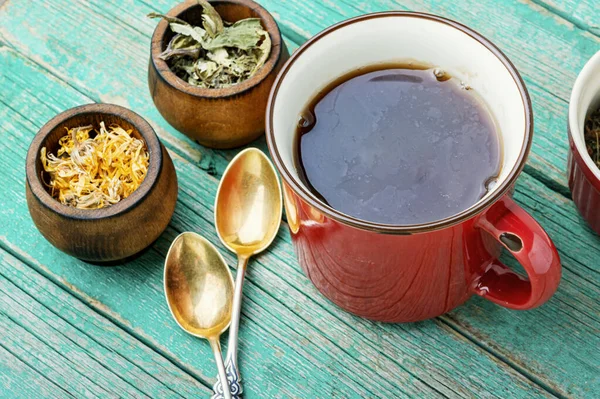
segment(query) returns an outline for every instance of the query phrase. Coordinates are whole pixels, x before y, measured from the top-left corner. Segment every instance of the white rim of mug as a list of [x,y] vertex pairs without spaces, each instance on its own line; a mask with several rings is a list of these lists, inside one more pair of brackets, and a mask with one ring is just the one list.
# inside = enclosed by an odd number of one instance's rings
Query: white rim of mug
[[[393,234],[411,234],[442,229],[461,223],[481,213],[507,193],[514,184],[525,164],[531,146],[533,134],[533,114],[531,100],[524,82],[516,68],[508,58],[497,46],[480,34],[464,25],[452,20],[431,14],[405,11],[388,11],[363,15],[340,22],[327,28],[308,40],[292,54],[280,71],[271,89],[266,112],[266,136],[268,147],[276,167],[283,179],[303,200],[326,216],[344,224],[358,228],[380,233]],[[284,164],[275,141],[273,123],[273,109],[280,86],[287,73],[296,60],[312,45],[329,34],[343,27],[375,18],[388,18],[386,17],[417,18],[429,20],[447,25],[471,37],[487,48],[502,63],[513,78],[522,98],[525,117],[525,126],[524,139],[516,162],[504,181],[485,199],[480,201],[463,211],[446,218],[427,223],[408,225],[396,225],[371,222],[353,217],[343,213],[322,202],[300,182],[290,172]]]

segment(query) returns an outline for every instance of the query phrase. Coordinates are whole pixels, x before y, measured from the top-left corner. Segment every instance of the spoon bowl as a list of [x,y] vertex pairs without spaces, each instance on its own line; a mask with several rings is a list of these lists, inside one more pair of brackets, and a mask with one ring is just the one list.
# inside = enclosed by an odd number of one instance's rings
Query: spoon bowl
[[281,187],[274,168],[269,160],[263,152],[255,148],[248,148],[237,155],[230,163],[224,173],[217,193],[215,207],[215,223],[217,232],[223,244],[230,250],[238,255],[251,256],[261,252],[270,245],[277,233],[281,222],[282,204]]
[[188,232],[180,234],[173,242],[167,256],[165,267],[165,290],[168,304],[173,316],[182,329],[195,336],[202,338],[207,338],[220,335],[229,326],[231,319],[233,292],[233,279],[230,271],[222,257],[210,242],[197,234]]

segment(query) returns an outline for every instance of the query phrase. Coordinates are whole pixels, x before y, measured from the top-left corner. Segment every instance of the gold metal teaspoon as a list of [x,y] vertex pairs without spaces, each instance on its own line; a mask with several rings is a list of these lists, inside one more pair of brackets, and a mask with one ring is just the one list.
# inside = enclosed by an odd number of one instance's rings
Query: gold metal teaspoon
[[[190,232],[181,233],[173,242],[166,257],[164,275],[164,289],[169,308],[178,325],[189,334],[209,340],[213,352],[221,380],[226,380],[226,374],[221,351],[219,337],[227,328],[231,321],[234,287],[232,273],[221,255],[213,245],[200,235]],[[231,394],[228,388],[223,391],[223,398],[231,399]]]
[[[269,246],[276,236],[281,222],[282,210],[282,192],[278,177],[272,164],[263,152],[255,148],[249,148],[240,152],[228,165],[220,182],[215,201],[215,224],[218,235],[224,245],[238,256],[238,261],[231,327],[229,333],[226,367],[233,396],[238,397],[242,391],[237,362],[237,345],[243,286],[246,268],[250,257],[261,252]],[[213,388],[215,392],[214,398],[219,398],[217,393],[220,380]]]

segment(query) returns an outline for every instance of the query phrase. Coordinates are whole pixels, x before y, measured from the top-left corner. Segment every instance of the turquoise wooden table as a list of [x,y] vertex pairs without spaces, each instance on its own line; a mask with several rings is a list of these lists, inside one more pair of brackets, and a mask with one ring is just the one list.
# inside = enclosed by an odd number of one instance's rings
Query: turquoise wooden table
[[[220,244],[213,227],[213,199],[222,171],[237,151],[216,151],[201,147],[170,127],[160,116],[149,97],[146,78],[150,38],[156,23],[144,17],[150,11],[165,12],[174,5],[174,0],[44,0],[0,0],[0,232],[0,398],[126,397],[187,398],[208,397],[216,372],[209,345],[182,332],[170,316],[162,290],[162,266],[169,244],[179,232],[190,230],[202,233],[220,248],[230,266],[235,258]],[[600,398],[600,238],[583,223],[571,200],[564,173],[567,150],[566,119],[570,89],[579,70],[600,47],[600,3],[596,0],[376,0],[368,1],[264,0],[260,2],[275,16],[291,51],[328,25],[362,13],[392,9],[431,12],[462,22],[491,39],[509,56],[524,77],[533,100],[536,126],[532,152],[524,172],[518,180],[515,199],[544,226],[558,247],[563,263],[563,279],[556,295],[543,307],[527,312],[510,311],[477,297],[449,314],[424,322],[394,325],[371,322],[343,312],[319,294],[299,268],[285,223],[271,249],[253,261],[247,277],[240,334],[240,363],[247,398],[428,398],[432,397],[519,398],[531,397]],[[179,200],[171,224],[159,240],[134,261],[114,267],[92,266],[60,253],[39,234],[29,216],[24,196],[25,156],[32,137],[47,120],[70,107],[91,102],[117,103],[128,107],[150,120],[174,160],[180,183]],[[266,149],[264,138],[253,144]]]

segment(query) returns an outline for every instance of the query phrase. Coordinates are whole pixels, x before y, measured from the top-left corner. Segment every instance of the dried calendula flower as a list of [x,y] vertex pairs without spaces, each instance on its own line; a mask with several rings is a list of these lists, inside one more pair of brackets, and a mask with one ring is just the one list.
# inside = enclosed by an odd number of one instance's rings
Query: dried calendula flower
[[224,88],[240,83],[254,75],[265,63],[271,51],[271,40],[268,32],[262,28],[260,18],[249,18],[238,21],[232,24],[223,20],[215,9],[205,0],[196,0],[203,7],[202,22],[202,27],[192,25],[180,19],[155,13],[148,14],[149,18],[163,18],[170,24],[170,28],[175,34],[160,57],[167,62],[171,70],[182,79],[192,85],[204,88]]
[[47,185],[52,196],[63,204],[82,209],[97,209],[112,205],[127,197],[138,188],[146,176],[149,164],[149,154],[143,141],[132,136],[132,132],[117,125],[110,125],[108,130],[101,121],[99,131],[94,131],[92,126],[83,126],[66,130],[67,134],[59,140],[59,148],[56,154],[48,154],[45,146],[41,150],[40,156],[44,171],[49,174],[50,180]]

